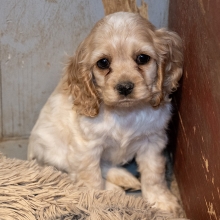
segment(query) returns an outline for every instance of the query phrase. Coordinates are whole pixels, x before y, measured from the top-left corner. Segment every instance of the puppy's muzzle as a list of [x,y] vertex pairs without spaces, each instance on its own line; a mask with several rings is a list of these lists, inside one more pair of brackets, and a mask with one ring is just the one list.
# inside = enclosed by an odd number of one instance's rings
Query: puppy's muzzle
[[119,94],[122,95],[126,96],[130,94],[131,93],[132,93],[134,87],[134,83],[133,83],[129,81],[125,82],[122,82],[116,85],[116,87],[115,87]]

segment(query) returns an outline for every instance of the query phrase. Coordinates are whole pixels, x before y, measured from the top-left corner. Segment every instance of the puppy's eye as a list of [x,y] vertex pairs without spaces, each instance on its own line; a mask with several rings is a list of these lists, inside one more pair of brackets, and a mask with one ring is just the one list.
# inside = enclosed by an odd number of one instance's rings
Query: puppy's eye
[[139,54],[141,55],[138,55],[136,59],[136,63],[139,65],[143,65],[149,62],[150,60],[150,56],[143,54]]
[[108,69],[110,67],[110,63],[108,59],[104,58],[102,59],[101,59],[97,62],[97,66],[101,69]]

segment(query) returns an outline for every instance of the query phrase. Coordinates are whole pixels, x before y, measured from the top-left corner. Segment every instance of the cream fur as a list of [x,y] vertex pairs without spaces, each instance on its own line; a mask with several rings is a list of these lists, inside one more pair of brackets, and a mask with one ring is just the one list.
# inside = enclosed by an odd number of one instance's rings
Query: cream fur
[[[77,50],[75,56],[71,58],[65,70],[65,74],[41,111],[39,118],[31,133],[29,146],[28,159],[36,158],[39,163],[52,165],[69,173],[74,181],[83,181],[86,186],[101,189],[108,185],[111,189],[115,187],[142,189],[143,197],[155,206],[162,209],[177,214],[179,207],[178,201],[171,193],[166,185],[164,172],[165,168],[165,160],[161,153],[167,142],[166,129],[171,116],[171,105],[167,96],[177,87],[177,83],[182,73],[182,64],[181,41],[175,33],[162,29],[158,31],[145,19],[136,14],[120,12],[108,16],[101,20],[93,29],[88,37],[82,43]],[[135,157],[141,174],[141,183],[129,173],[118,166],[126,163]],[[128,96],[120,95],[115,87],[123,81],[134,82],[134,88]],[[135,62],[137,54],[148,54],[151,58],[149,62],[140,66]],[[103,58],[109,59],[111,66],[107,69],[100,69],[97,65],[97,61]],[[103,181],[103,177],[107,182]]]

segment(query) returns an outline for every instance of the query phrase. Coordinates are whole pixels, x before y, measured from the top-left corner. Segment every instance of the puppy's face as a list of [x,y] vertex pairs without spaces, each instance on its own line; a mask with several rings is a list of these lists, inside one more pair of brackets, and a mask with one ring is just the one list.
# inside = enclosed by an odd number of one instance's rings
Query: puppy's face
[[67,69],[68,83],[71,88],[74,100],[75,108],[84,115],[95,116],[98,112],[100,102],[110,106],[119,106],[128,107],[137,105],[141,102],[150,102],[152,106],[158,106],[172,90],[176,88],[182,73],[182,54],[181,50],[182,46],[181,41],[177,34],[163,29],[156,30],[148,21],[137,14],[123,12],[119,12],[105,17],[95,25],[90,34],[80,45],[77,50],[75,56],[71,59]]
[[131,28],[126,21],[122,28],[112,23],[111,28],[106,27],[107,31],[100,28],[101,36],[94,35],[93,42],[94,47],[92,50],[90,63],[92,68],[93,80],[99,95],[105,104],[110,105],[125,106],[129,106],[137,104],[137,102],[147,102],[151,100],[152,96],[152,88],[157,76],[157,67],[155,50],[151,36],[147,33],[143,35],[136,27]]

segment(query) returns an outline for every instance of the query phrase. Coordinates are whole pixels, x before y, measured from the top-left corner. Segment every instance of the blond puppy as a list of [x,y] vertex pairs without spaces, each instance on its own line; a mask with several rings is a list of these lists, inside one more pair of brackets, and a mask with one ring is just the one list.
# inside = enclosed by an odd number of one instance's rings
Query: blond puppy
[[[167,141],[166,129],[171,116],[171,105],[169,97],[170,93],[177,88],[179,80],[182,74],[182,67],[183,61],[181,40],[176,33],[163,29],[156,30],[154,26],[137,14],[122,12],[118,12],[105,17],[96,24],[89,35],[79,46],[74,56],[70,57],[62,78],[40,113],[38,120],[31,133],[28,154],[29,159],[35,159],[42,164],[49,164],[67,172],[75,182],[81,181],[87,186],[97,189],[110,188],[125,188],[141,189],[144,198],[158,208],[177,214],[180,206],[176,198],[167,187],[165,179],[165,159],[162,155],[162,151],[166,147]],[[118,166],[129,161],[135,156],[141,176],[140,182],[128,172]]]

